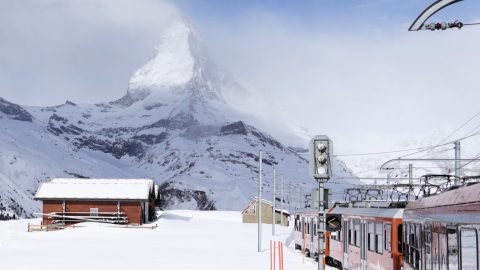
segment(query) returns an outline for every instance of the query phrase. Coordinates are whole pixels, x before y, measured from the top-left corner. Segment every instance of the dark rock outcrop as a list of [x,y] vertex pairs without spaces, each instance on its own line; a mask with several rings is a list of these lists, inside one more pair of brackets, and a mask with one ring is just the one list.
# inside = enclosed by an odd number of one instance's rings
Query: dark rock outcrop
[[[22,107],[19,105],[10,102],[2,98],[0,98],[0,112],[1,112],[6,115],[7,118],[15,120],[31,122],[33,121],[33,116]],[[2,117],[0,113],[0,118]]]

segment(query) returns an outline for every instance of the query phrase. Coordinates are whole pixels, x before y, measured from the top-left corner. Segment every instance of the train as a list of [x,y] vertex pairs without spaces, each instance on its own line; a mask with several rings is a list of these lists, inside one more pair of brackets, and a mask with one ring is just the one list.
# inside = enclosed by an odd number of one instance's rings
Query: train
[[[327,220],[329,215],[335,215],[340,217],[341,223],[340,230],[326,233],[325,250],[325,264],[338,269],[383,270],[397,270],[401,269],[412,270],[479,270],[480,218],[480,183],[466,183],[461,186],[452,186],[435,195],[421,197],[414,200],[399,201],[393,200],[380,200],[345,202],[336,203],[332,208],[327,210]],[[307,256],[318,258],[318,242],[317,238],[318,212],[311,209],[296,211],[294,227],[295,248],[304,251]]]

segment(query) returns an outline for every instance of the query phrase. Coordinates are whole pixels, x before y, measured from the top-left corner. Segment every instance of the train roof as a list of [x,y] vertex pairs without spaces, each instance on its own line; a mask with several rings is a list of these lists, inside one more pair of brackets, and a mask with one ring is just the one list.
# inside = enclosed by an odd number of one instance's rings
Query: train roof
[[352,216],[372,217],[389,218],[402,218],[404,209],[400,208],[371,208],[349,207],[336,206],[330,210],[329,213],[334,214],[338,214]]
[[468,186],[462,187],[445,192],[434,196],[422,198],[416,201],[410,202],[405,210],[404,219],[406,221],[420,221],[424,220],[429,221],[436,221],[451,224],[480,224],[480,183]]
[[452,206],[457,205],[468,204],[480,202],[480,185],[476,183],[470,186],[460,187],[456,189],[450,190],[440,194],[433,196],[422,198],[418,200],[410,202],[409,203],[406,208],[408,210],[422,209],[446,206]]

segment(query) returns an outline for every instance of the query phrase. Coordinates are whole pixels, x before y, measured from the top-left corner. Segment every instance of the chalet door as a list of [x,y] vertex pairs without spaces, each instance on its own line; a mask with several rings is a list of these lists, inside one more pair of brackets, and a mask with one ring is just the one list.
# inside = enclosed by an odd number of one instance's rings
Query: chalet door
[[348,269],[349,268],[348,257],[348,240],[349,242],[348,236],[349,226],[348,228],[349,223],[348,220],[344,220],[343,223],[343,246],[344,250],[343,263],[343,267],[344,269]]
[[361,268],[362,270],[366,270],[368,265],[367,264],[366,258],[367,254],[366,249],[367,251],[367,238],[366,240],[367,232],[367,224],[365,223],[361,223],[360,242],[360,250]]

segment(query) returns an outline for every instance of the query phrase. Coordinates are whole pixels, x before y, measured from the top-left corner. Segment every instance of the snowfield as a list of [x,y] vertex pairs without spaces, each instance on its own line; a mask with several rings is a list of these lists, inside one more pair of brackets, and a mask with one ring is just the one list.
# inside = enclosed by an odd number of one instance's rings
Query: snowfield
[[269,269],[269,243],[271,239],[285,242],[284,259],[285,269],[317,269],[317,263],[310,258],[303,258],[302,254],[294,249],[291,234],[293,228],[276,227],[277,236],[271,237],[271,224],[263,224],[263,252],[257,253],[257,224],[242,224],[241,213],[236,211],[213,211],[171,210],[163,213],[159,220],[149,225],[159,225],[154,229],[127,228],[120,226],[95,223],[82,223],[80,227],[50,232],[27,232],[27,223],[39,224],[41,219],[25,219],[0,222],[0,254],[2,254],[2,269],[73,269],[187,269],[209,270],[242,269]]

